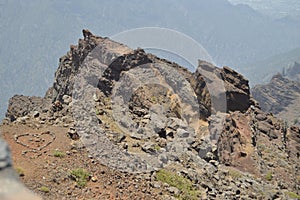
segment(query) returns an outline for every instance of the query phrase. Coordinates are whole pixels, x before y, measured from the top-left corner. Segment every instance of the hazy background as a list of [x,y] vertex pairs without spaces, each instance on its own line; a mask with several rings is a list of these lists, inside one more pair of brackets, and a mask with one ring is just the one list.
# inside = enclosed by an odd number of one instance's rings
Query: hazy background
[[103,36],[110,36],[129,29],[150,26],[170,28],[186,34],[198,41],[208,52],[219,66],[227,65],[242,73],[251,80],[251,86],[266,80],[275,73],[295,61],[300,61],[300,1],[296,0],[229,0],[176,0],[126,0],[122,1],[116,0],[83,0],[0,0],[0,120],[4,115],[9,97],[16,94],[43,96],[46,91],[52,84],[59,58],[69,50],[70,44],[77,44],[78,38],[82,37],[81,29],[87,28],[95,34]]

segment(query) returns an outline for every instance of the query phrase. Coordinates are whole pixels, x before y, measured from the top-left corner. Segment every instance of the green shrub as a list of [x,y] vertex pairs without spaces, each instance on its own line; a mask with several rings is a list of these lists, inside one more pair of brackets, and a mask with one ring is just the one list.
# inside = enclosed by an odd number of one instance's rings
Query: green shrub
[[53,152],[54,157],[57,157],[62,158],[66,156],[66,153],[58,150],[57,150]]
[[20,167],[15,167],[15,170],[19,176],[24,176],[25,174],[24,169]]
[[50,189],[48,187],[44,186],[41,187],[37,190],[44,192],[45,193],[49,193],[50,191]]
[[273,175],[271,171],[267,171],[269,172],[265,175],[265,179],[268,181],[271,181],[273,177]]
[[162,148],[158,145],[155,145],[154,148],[155,151],[158,151]]
[[90,173],[85,170],[81,168],[77,168],[79,169],[72,170],[70,173],[71,176],[76,182],[79,187],[85,187],[90,176]]
[[297,194],[293,192],[288,192],[286,193],[290,198],[295,199],[300,199],[300,195]]
[[177,173],[172,172],[162,169],[156,173],[156,179],[159,181],[164,182],[171,186],[178,188],[181,192],[181,194],[177,197],[180,199],[187,199],[194,200],[199,199],[200,193],[200,191],[193,187],[193,183],[188,179],[176,174]]
[[237,171],[239,170],[230,169],[229,171],[229,175],[235,180],[240,179],[238,178],[242,178],[242,176],[241,172]]

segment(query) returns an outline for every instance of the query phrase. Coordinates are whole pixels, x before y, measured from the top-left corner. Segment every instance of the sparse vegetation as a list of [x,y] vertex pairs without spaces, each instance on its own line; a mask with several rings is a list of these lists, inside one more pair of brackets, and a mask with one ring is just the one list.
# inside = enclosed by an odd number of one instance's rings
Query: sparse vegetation
[[100,113],[99,109],[96,108],[95,113],[96,115],[100,115]]
[[56,157],[62,158],[66,156],[66,153],[62,151],[56,150],[53,152],[53,156]]
[[86,169],[79,168],[74,170],[73,169],[70,173],[70,176],[74,179],[79,187],[85,187],[90,176],[90,173],[85,170]]
[[48,187],[44,186],[41,187],[37,190],[44,192],[45,193],[49,193],[50,191],[50,189]]
[[267,148],[266,147],[265,144],[258,144],[257,147],[258,150],[263,151]]
[[158,151],[162,148],[158,145],[155,145],[154,148],[154,150]]
[[15,167],[15,170],[19,176],[24,176],[25,174],[24,169],[20,167]]
[[239,171],[231,169],[230,171],[229,169],[229,174],[232,178],[236,180],[237,179],[241,178],[242,176],[242,175]]
[[170,185],[171,186],[178,188],[181,192],[181,194],[177,197],[180,199],[199,199],[200,193],[201,195],[200,191],[193,187],[193,183],[188,179],[176,174],[177,173],[172,172],[162,169],[156,173],[156,179],[160,181],[164,182]]
[[300,195],[297,194],[293,192],[288,192],[286,193],[290,198],[295,199],[300,199]]
[[268,171],[266,175],[265,174],[265,178],[267,181],[271,181],[273,177],[272,171]]
[[152,103],[156,103],[158,101],[157,98],[158,97],[152,96],[151,99]]

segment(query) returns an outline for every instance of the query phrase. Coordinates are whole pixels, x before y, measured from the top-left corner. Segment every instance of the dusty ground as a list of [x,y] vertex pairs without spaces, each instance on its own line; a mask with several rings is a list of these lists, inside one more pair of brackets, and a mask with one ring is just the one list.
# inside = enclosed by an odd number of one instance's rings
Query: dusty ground
[[[160,191],[150,186],[151,174],[137,175],[133,175],[121,173],[107,168],[99,163],[99,161],[89,157],[85,148],[81,148],[78,142],[75,142],[67,136],[67,128],[52,126],[36,129],[31,128],[25,125],[5,125],[1,127],[1,132],[11,148],[13,159],[15,169],[19,172],[21,181],[30,189],[41,196],[45,199],[159,199],[159,195]],[[70,177],[71,171],[78,168],[82,168],[89,172],[90,176],[86,186],[82,187],[77,186],[76,181]],[[55,152],[63,153],[62,157],[55,156]],[[43,148],[34,152],[29,150]],[[55,140],[52,139],[55,134]]]

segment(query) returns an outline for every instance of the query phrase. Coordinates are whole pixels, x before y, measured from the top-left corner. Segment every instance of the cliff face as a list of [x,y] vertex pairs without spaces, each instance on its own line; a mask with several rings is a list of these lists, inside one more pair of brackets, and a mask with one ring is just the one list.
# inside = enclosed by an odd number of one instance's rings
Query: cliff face
[[[84,39],[80,39],[77,46],[72,45],[69,52],[61,58],[54,83],[43,98],[16,96],[11,99],[6,118],[3,123],[4,136],[11,145],[29,147],[39,154],[33,158],[37,162],[52,158],[48,153],[58,147],[66,150],[69,164],[83,166],[94,172],[86,189],[92,192],[82,193],[77,187],[60,194],[59,189],[71,184],[73,180],[62,172],[68,170],[59,166],[67,166],[63,159],[45,167],[49,172],[50,185],[55,192],[46,195],[37,190],[35,185],[25,177],[24,181],[33,189],[47,198],[60,198],[67,194],[71,198],[106,198],[105,192],[109,193],[106,181],[110,183],[112,191],[118,193],[118,198],[122,200],[122,195],[132,194],[132,197],[147,199],[165,199],[175,197],[191,199],[232,198],[286,198],[293,192],[299,190],[299,178],[297,167],[299,160],[299,128],[288,126],[273,116],[260,110],[250,94],[248,82],[244,77],[228,67],[219,68],[200,60],[195,74],[176,64],[147,53],[143,49],[132,50],[126,46],[106,38],[95,36],[87,30],[83,30]],[[14,138],[9,130],[20,126],[25,127],[35,132],[41,130],[57,127],[57,133],[45,132],[38,134],[25,134],[17,133]],[[95,187],[103,187],[103,194],[97,194]],[[92,163],[101,162],[101,171]],[[21,137],[36,137],[28,142]],[[93,162],[86,161],[89,155]],[[58,170],[62,177],[55,176]],[[139,186],[133,180],[140,180]],[[36,147],[42,141],[42,137],[45,142]],[[23,159],[28,159],[25,152]],[[59,186],[56,181],[61,181]],[[38,167],[33,164],[32,168]]]

